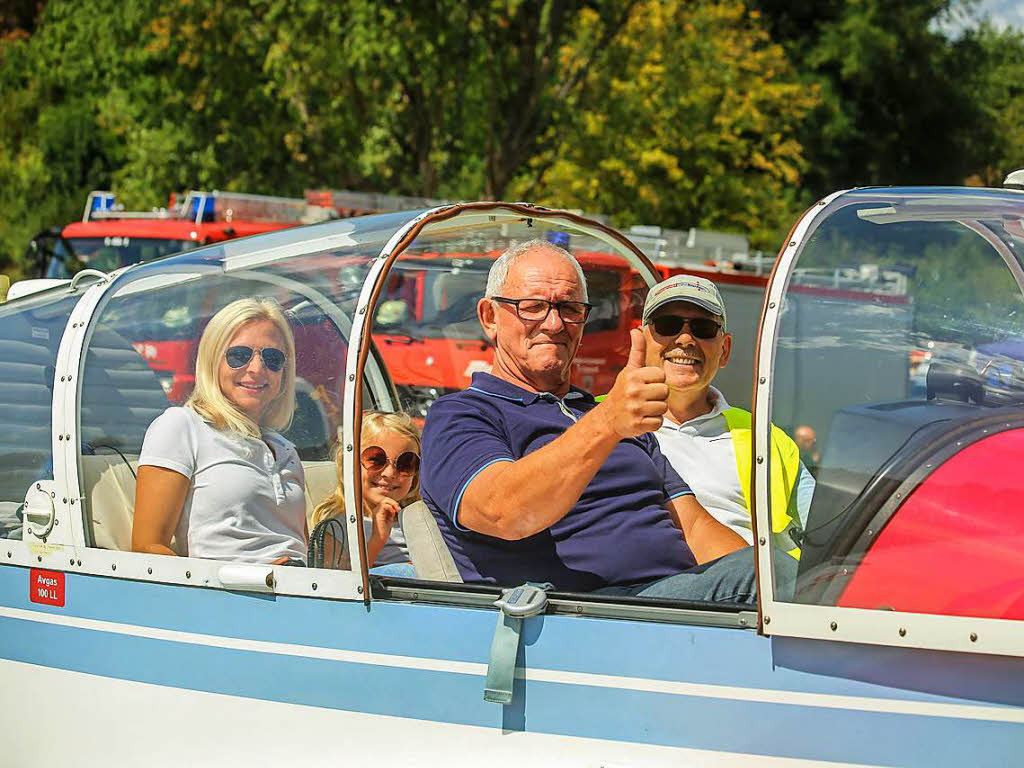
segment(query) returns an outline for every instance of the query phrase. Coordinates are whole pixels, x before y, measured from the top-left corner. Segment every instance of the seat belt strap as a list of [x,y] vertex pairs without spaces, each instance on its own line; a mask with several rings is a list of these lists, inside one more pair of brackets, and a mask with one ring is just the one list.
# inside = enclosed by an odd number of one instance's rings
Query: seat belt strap
[[500,609],[497,624],[491,645],[488,668],[484,688],[484,701],[506,705],[512,702],[516,660],[518,655],[523,620],[542,613],[547,605],[546,585],[539,586],[528,583],[515,588],[503,590],[502,597],[493,604]]

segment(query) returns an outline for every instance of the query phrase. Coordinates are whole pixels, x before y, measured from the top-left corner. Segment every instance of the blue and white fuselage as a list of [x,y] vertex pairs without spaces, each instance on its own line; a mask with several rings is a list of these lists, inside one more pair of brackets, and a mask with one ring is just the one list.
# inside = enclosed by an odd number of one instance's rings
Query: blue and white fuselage
[[[1012,614],[970,609],[984,601],[963,598],[945,614],[901,604],[851,607],[843,591],[873,550],[879,516],[897,520],[911,470],[893,481],[891,493],[854,520],[892,463],[837,431],[826,436],[832,455],[860,456],[864,478],[831,473],[826,450],[819,476],[820,501],[811,510],[797,590],[774,583],[770,506],[767,414],[780,425],[815,424],[823,439],[833,418],[865,403],[904,402],[908,387],[906,345],[931,316],[921,310],[931,293],[899,295],[801,283],[796,261],[817,270],[814,234],[833,224],[884,237],[896,230],[879,224],[885,191],[832,196],[800,220],[776,267],[760,319],[754,395],[753,490],[760,604],[752,607],[683,604],[554,592],[543,614],[522,620],[511,704],[490,703],[483,695],[497,622],[499,588],[451,579],[381,579],[368,574],[362,521],[346,518],[351,570],[249,566],[129,552],[135,464],[146,425],[169,402],[136,346],[156,326],[193,340],[187,323],[243,294],[274,294],[296,322],[297,355],[328,363],[345,359],[328,413],[343,453],[348,509],[357,509],[359,421],[364,408],[397,409],[401,405],[372,341],[374,310],[389,297],[388,274],[403,257],[475,248],[487,252],[546,230],[567,232],[574,248],[613,250],[649,284],[657,277],[646,257],[616,232],[580,217],[525,205],[475,204],[331,222],[218,245],[21,297],[0,307],[0,520],[19,520],[0,541],[0,670],[5,713],[0,730],[0,765],[263,765],[289,761],[418,765],[579,765],[594,766],[834,764],[853,765],[1007,765],[1024,751],[1024,625]],[[937,204],[925,190],[893,191],[893,209],[917,223],[983,222],[1015,210],[1024,220],[1024,194],[991,192],[985,214],[970,193],[945,190]],[[298,433],[312,504],[335,483],[330,446]],[[1021,302],[1024,274],[1005,241],[983,237],[1012,289],[1006,303]],[[790,386],[845,366],[835,384],[803,397],[789,396]],[[1001,478],[982,478],[977,493],[999,495]],[[1022,572],[1006,573],[1006,592],[1023,589]],[[878,356],[878,374],[858,374],[870,353]],[[446,291],[464,291],[456,262]],[[607,306],[626,312],[630,297],[612,297]],[[927,217],[911,204],[928,197]],[[932,382],[928,401],[944,397]]]

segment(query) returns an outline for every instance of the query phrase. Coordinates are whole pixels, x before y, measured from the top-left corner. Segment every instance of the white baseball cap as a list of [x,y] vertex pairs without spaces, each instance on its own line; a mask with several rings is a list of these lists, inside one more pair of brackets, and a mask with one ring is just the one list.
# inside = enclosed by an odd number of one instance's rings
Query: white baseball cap
[[706,278],[683,274],[672,277],[653,286],[649,292],[643,309],[642,324],[646,325],[656,310],[670,303],[679,302],[691,303],[721,318],[722,324],[722,331],[726,333],[726,311],[724,302],[716,285]]

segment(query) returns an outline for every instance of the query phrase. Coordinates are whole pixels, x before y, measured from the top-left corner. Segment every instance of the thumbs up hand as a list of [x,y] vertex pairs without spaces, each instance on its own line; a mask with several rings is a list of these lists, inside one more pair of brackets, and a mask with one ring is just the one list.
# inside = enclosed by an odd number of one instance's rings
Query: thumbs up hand
[[635,328],[630,331],[630,339],[631,345],[626,366],[626,368],[641,368],[646,366],[646,339],[641,328]]
[[612,389],[600,406],[606,410],[606,417],[612,430],[622,438],[634,437],[657,430],[661,426],[668,407],[667,403],[669,392],[664,372],[659,366],[646,366],[646,340],[642,329],[634,329],[630,332],[631,346],[627,363],[617,377]]

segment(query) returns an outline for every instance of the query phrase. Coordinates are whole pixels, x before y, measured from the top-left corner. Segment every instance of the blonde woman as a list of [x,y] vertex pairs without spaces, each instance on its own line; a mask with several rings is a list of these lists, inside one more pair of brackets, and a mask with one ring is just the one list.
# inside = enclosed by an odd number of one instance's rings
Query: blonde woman
[[[365,412],[362,419],[360,464],[364,527],[367,538],[367,556],[375,573],[411,577],[415,576],[403,535],[399,516],[402,508],[419,499],[420,431],[410,417],[403,413]],[[345,516],[344,488],[342,481],[342,455],[339,451],[336,456],[338,484],[334,492],[314,509],[310,521],[311,529],[325,519]]]
[[[293,445],[275,431],[286,428],[292,419],[295,397],[295,348],[292,333],[279,305],[269,298],[248,298],[229,303],[210,320],[198,344],[195,390],[183,407],[170,407],[149,426],[140,454],[132,538],[133,551],[267,564],[305,564],[307,542],[303,468]],[[176,538],[178,553],[171,548],[172,538]]]

